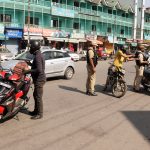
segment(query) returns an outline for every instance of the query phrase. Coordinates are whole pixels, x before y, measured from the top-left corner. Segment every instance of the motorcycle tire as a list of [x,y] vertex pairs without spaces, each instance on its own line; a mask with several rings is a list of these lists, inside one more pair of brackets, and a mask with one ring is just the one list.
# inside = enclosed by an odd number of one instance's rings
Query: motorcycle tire
[[123,97],[125,94],[127,90],[127,86],[125,82],[123,80],[119,80],[119,81],[114,83],[112,87],[112,94],[117,98]]

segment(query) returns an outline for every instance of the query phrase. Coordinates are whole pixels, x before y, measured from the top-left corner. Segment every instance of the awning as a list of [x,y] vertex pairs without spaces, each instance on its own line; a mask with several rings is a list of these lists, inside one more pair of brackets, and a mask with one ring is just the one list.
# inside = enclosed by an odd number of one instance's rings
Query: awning
[[49,37],[45,37],[50,41],[56,41],[65,42],[63,41],[68,42],[68,38],[59,38]]
[[98,45],[103,45],[103,42],[98,40],[88,40],[91,41],[93,43],[94,43]]
[[[30,36],[30,40],[43,40],[43,37],[41,36]],[[28,40],[28,36],[24,36],[24,39],[27,40]]]
[[75,39],[69,39],[69,42],[72,43],[79,43],[79,40]]

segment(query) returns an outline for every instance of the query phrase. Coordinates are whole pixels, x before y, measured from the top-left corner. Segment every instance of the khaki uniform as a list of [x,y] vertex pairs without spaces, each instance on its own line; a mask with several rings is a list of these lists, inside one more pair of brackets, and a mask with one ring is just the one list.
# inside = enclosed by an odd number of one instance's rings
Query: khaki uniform
[[[96,77],[96,73],[93,72],[92,67],[90,64],[87,64],[87,71],[88,75],[86,84],[86,88],[88,92],[93,93],[95,90],[95,85]],[[94,55],[93,48],[91,48],[88,50],[88,54],[89,58],[90,59],[94,58]]]
[[[140,90],[140,86],[143,75],[144,70],[144,66],[139,66],[137,65],[135,66],[136,70],[136,75],[134,81],[134,85],[133,85],[135,89],[136,90]],[[138,57],[140,62],[142,63],[144,59],[144,58],[143,54],[139,54],[139,56]]]

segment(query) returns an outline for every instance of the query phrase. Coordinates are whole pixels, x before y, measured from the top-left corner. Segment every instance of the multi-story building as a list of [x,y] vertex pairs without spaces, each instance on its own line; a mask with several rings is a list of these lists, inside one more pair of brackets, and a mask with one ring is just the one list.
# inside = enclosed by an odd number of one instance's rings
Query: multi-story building
[[[0,0],[0,42],[4,44],[16,54],[18,47],[23,40],[23,39],[28,40],[28,34],[31,40],[41,40],[47,43],[52,41],[56,41],[64,43],[70,43],[74,44],[76,50],[78,48],[88,39],[92,39],[96,38],[101,39],[108,39],[109,43],[124,44],[127,39],[133,39],[134,31],[134,20],[135,16],[134,11],[134,5],[131,3],[126,3],[122,0]],[[146,28],[145,32],[149,34],[149,26],[147,22],[144,27]],[[150,16],[146,12],[146,16]]]

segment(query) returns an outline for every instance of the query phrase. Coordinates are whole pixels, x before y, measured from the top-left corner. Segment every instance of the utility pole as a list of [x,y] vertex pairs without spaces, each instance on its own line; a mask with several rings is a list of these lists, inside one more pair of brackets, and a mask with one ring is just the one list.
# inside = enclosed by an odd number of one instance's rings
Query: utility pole
[[113,37],[113,54],[115,54],[115,38],[116,26],[116,14],[114,20],[114,24]]
[[30,0],[28,0],[28,24],[27,28],[28,34],[28,43],[27,47],[28,45],[28,49],[29,51],[30,38],[30,29],[29,31],[30,27]]

